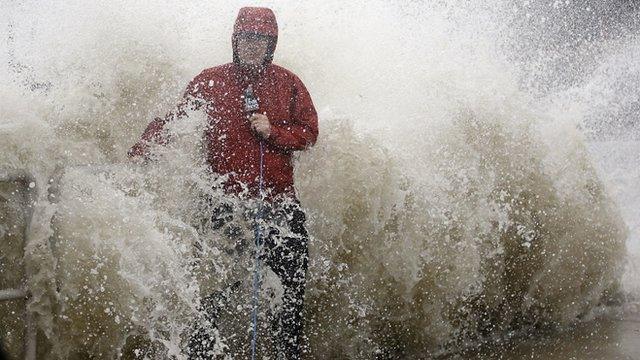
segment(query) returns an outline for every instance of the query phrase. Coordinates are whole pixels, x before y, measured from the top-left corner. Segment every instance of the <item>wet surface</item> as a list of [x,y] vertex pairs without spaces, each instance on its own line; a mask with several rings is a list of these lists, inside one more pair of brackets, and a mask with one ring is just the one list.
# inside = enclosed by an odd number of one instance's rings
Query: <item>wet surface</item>
[[578,325],[573,328],[558,334],[549,334],[522,341],[518,341],[500,346],[488,346],[478,350],[454,357],[451,359],[491,359],[510,360],[521,359],[570,360],[640,360],[640,315],[628,316],[623,320],[602,319]]

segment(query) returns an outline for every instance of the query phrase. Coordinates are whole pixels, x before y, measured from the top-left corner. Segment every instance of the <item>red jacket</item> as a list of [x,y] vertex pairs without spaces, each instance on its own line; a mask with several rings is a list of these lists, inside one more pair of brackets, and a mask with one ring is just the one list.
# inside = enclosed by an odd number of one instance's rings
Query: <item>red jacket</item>
[[[207,159],[213,171],[222,174],[228,174],[227,190],[236,193],[242,191],[242,184],[247,186],[253,196],[257,193],[260,169],[260,140],[250,129],[242,97],[246,88],[251,85],[260,105],[259,112],[267,115],[271,124],[271,134],[264,142],[264,189],[272,195],[284,194],[295,197],[293,174],[292,153],[297,150],[302,150],[314,144],[318,134],[317,114],[309,94],[303,83],[295,74],[270,62],[271,54],[259,74],[252,74],[235,62],[204,70],[190,82],[185,93],[185,100],[179,107],[178,111],[162,119],[157,118],[149,124],[141,139],[128,153],[132,156],[146,156],[149,142],[164,143],[162,131],[164,125],[183,114],[185,105],[202,108],[207,112],[209,124],[204,133],[207,143]],[[243,31],[250,31],[272,36],[278,32],[275,17],[264,23],[265,10],[258,8],[243,8],[239,14],[234,31],[234,45],[236,35]],[[275,48],[275,38],[271,51]],[[252,16],[258,20],[252,22]]]

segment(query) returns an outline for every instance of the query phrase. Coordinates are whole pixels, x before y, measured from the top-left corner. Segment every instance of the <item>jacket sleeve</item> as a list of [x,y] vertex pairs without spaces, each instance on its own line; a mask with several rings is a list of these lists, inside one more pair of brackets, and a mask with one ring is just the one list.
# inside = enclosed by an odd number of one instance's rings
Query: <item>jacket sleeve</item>
[[288,151],[302,150],[313,145],[316,141],[318,134],[318,119],[317,114],[309,93],[301,80],[295,77],[293,88],[293,95],[291,101],[292,114],[290,124],[282,125],[271,125],[271,133],[267,140],[271,144],[280,149]]
[[199,110],[205,103],[202,94],[203,84],[204,86],[203,75],[202,73],[192,80],[187,87],[181,100],[174,110],[167,114],[164,118],[158,117],[149,123],[142,135],[140,139],[128,152],[128,157],[140,157],[149,158],[149,147],[153,144],[165,145],[167,141],[163,131],[166,124],[173,120],[178,119],[186,115],[186,111],[189,109]]

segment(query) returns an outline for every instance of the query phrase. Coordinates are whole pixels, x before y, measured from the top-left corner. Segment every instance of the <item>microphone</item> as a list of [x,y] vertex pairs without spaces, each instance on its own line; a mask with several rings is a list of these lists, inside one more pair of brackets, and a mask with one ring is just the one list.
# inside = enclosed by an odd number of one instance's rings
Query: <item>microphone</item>
[[253,114],[259,110],[259,104],[257,99],[255,96],[253,89],[251,85],[250,85],[245,89],[244,94],[244,110],[249,116]]

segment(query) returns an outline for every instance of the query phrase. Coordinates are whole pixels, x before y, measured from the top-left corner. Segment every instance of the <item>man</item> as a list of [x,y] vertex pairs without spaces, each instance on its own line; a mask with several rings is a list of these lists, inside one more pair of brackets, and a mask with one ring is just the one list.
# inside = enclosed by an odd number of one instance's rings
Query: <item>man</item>
[[[279,238],[275,247],[274,231],[265,240],[265,248],[262,258],[280,279],[285,291],[280,318],[274,320],[278,330],[274,340],[275,347],[289,359],[299,359],[302,328],[302,310],[308,257],[307,234],[304,224],[305,216],[299,206],[294,188],[292,152],[306,149],[315,143],[318,133],[317,114],[309,94],[301,80],[291,72],[272,63],[278,36],[278,29],[274,13],[268,8],[247,7],[240,10],[233,31],[233,62],[204,70],[190,82],[178,110],[163,119],[157,118],[149,124],[141,139],[129,152],[130,156],[147,156],[150,143],[165,143],[162,130],[166,123],[184,115],[187,107],[206,110],[209,123],[204,134],[207,144],[207,160],[213,172],[229,176],[224,188],[229,193],[252,197],[264,196],[271,209],[278,208],[278,204],[283,204],[278,211],[285,213],[289,229],[295,236]],[[260,110],[252,114],[246,113],[245,96],[255,95]],[[214,224],[226,218],[218,213],[225,210],[217,209],[213,215]]]

